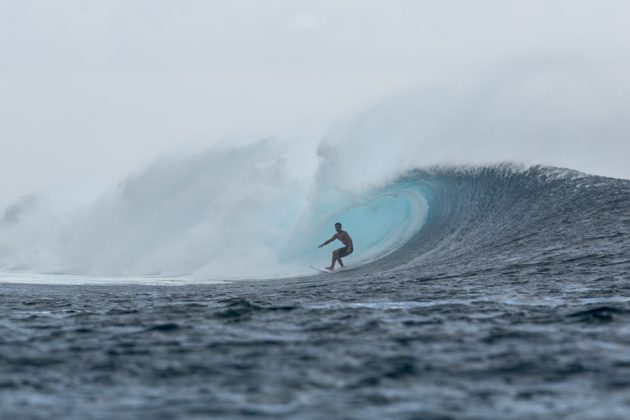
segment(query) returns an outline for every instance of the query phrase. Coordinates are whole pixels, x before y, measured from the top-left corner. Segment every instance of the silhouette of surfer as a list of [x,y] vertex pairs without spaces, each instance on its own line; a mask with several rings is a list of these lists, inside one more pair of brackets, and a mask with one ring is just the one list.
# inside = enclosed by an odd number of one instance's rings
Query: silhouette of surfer
[[338,221],[335,225],[336,233],[328,240],[319,245],[319,249],[335,240],[340,240],[345,246],[341,248],[336,249],[332,254],[332,261],[330,266],[325,268],[329,270],[334,270],[335,264],[337,261],[341,267],[345,267],[341,259],[346,256],[351,254],[353,251],[353,244],[352,240],[350,236],[347,231],[342,230],[342,225]]

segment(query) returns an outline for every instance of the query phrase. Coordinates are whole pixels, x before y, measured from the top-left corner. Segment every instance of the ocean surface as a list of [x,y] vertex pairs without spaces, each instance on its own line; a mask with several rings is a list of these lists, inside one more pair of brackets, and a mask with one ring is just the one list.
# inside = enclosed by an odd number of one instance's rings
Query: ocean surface
[[[628,419],[630,407],[630,181],[594,176],[559,168],[494,166],[470,168],[438,168],[411,171],[365,199],[330,215],[322,224],[340,220],[355,239],[355,253],[344,260],[349,269],[334,274],[300,273],[279,278],[194,281],[145,276],[144,281],[115,275],[99,280],[86,275],[29,271],[23,260],[13,268],[5,257],[0,274],[0,417],[11,419],[267,418],[342,419]],[[16,212],[8,212],[0,224],[0,233],[16,230]],[[331,247],[317,257],[302,253],[305,262],[328,264]],[[312,243],[313,249],[332,234],[332,224]]]

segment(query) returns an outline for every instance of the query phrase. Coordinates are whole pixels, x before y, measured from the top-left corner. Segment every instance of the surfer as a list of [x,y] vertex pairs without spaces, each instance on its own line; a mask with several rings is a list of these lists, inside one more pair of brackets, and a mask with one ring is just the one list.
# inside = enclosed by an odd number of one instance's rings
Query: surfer
[[342,230],[342,225],[338,221],[335,225],[336,233],[328,240],[319,245],[319,249],[335,240],[340,240],[345,246],[341,248],[335,250],[332,254],[332,261],[330,266],[325,268],[329,270],[334,270],[335,264],[338,261],[341,267],[344,267],[343,263],[341,258],[351,254],[353,251],[353,244],[352,240],[350,236],[347,231]]

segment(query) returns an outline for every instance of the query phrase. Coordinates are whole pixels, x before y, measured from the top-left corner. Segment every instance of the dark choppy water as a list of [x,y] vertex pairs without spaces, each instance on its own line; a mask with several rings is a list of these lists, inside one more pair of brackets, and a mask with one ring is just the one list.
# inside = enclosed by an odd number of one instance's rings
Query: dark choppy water
[[336,274],[302,278],[194,286],[71,286],[6,284],[0,285],[0,411],[3,418],[335,418],[475,419],[480,418],[573,418],[625,419],[630,411],[630,182],[540,168],[517,172],[503,167],[463,171],[416,172],[401,182],[421,187],[431,209],[424,228],[404,248],[371,265]]

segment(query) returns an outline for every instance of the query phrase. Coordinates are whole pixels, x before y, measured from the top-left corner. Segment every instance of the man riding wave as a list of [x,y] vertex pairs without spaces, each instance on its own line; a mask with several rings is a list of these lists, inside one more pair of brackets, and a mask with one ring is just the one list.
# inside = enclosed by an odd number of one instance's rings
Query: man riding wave
[[330,239],[319,245],[319,249],[335,240],[340,240],[345,246],[341,248],[336,249],[332,254],[332,261],[330,266],[325,268],[329,270],[334,270],[335,264],[337,262],[339,262],[340,266],[345,267],[341,259],[346,256],[351,254],[353,251],[353,243],[349,233],[341,229],[342,227],[341,223],[337,222],[335,225],[336,232]]

